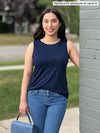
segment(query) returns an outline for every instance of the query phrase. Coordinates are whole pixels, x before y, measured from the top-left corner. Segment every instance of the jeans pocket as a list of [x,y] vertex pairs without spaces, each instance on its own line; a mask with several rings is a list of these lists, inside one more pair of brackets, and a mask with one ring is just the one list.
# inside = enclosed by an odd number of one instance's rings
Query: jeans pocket
[[27,93],[30,95],[34,95],[39,91],[37,90],[32,90]]

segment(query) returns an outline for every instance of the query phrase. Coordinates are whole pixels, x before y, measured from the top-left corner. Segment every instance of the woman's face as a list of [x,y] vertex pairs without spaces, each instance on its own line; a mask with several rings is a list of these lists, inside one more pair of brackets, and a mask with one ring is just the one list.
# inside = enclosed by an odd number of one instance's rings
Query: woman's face
[[59,20],[54,13],[46,13],[43,17],[42,23],[43,29],[45,33],[45,35],[47,35],[52,36],[57,35],[58,30],[61,25],[61,22],[60,24]]

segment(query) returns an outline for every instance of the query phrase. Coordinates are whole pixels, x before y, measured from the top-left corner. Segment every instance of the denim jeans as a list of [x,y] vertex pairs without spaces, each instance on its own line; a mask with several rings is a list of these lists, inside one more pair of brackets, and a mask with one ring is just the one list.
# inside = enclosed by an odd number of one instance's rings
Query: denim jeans
[[33,90],[28,92],[28,101],[29,111],[32,118],[34,124],[37,125],[39,133],[59,133],[59,131],[62,121],[64,117],[65,112],[67,107],[67,98],[66,98],[63,96],[56,93],[45,90],[41,90],[43,89],[39,90]]

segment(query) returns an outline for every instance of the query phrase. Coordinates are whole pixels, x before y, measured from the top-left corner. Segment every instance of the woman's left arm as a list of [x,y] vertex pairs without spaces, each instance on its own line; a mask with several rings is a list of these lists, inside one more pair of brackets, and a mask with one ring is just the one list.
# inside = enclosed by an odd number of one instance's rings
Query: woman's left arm
[[67,43],[67,50],[70,58],[73,63],[79,68],[79,54],[76,48],[72,42],[68,40]]

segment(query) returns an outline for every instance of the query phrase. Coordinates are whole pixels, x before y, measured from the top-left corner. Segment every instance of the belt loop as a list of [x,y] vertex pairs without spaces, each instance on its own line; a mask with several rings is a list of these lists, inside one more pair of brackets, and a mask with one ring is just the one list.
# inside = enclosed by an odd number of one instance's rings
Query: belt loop
[[47,98],[49,95],[49,90],[47,90],[46,92],[47,94]]

